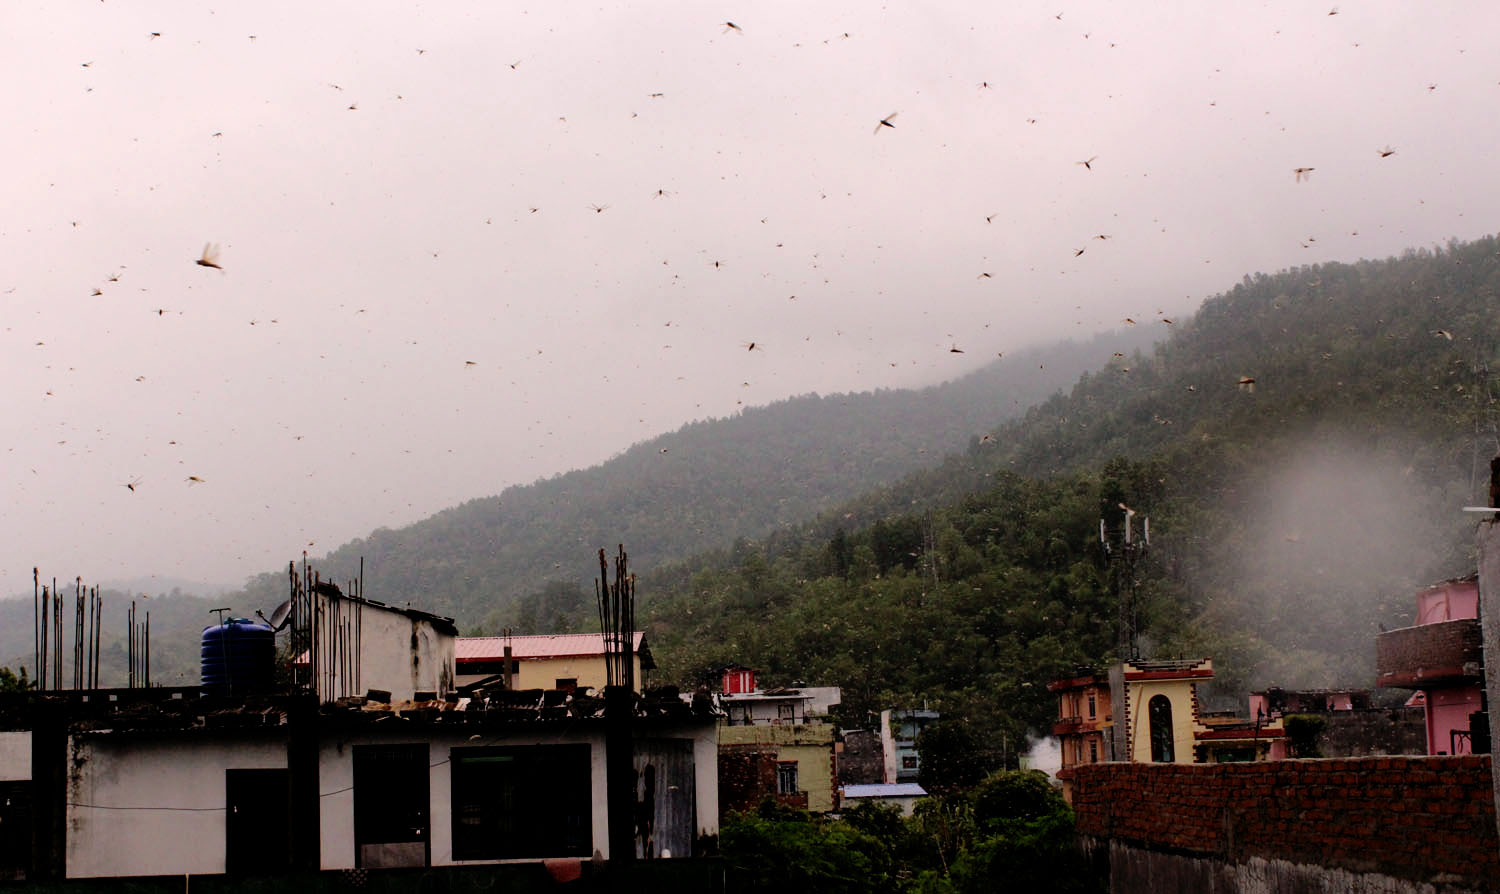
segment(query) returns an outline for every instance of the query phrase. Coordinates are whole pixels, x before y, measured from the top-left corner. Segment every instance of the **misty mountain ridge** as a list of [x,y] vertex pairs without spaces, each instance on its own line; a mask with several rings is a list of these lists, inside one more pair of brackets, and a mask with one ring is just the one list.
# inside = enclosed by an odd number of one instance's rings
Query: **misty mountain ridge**
[[197,596],[209,599],[237,591],[238,587],[234,585],[193,580],[163,575],[150,575],[123,579],[105,579],[97,583],[101,590],[107,589],[123,593],[146,594],[155,597]]
[[643,583],[655,653],[666,677],[689,683],[715,664],[733,660],[761,668],[770,683],[799,678],[842,686],[855,712],[928,699],[966,716],[985,716],[1014,736],[1044,726],[1053,709],[1045,683],[1116,655],[1116,603],[1097,536],[1101,516],[1118,526],[1124,505],[1152,519],[1152,548],[1136,571],[1136,645],[1146,657],[1212,656],[1221,689],[1241,696],[1249,687],[1373,687],[1374,636],[1380,628],[1409,625],[1416,589],[1473,570],[1472,520],[1458,508],[1485,498],[1487,460],[1499,450],[1495,364],[1500,317],[1500,244],[1494,237],[1373,261],[1322,264],[1249,277],[1205,304],[1148,355],[1119,357],[957,455],[773,537],[650,574]]
[[[624,542],[636,567],[644,568],[726,546],[739,537],[758,538],[928,466],[1073,382],[1113,353],[1147,349],[1158,334],[1141,326],[1009,353],[958,379],[925,388],[793,397],[725,418],[696,421],[630,447],[600,465],[505,489],[499,495],[477,498],[400,529],[381,529],[312,560],[315,567],[341,580],[356,575],[362,558],[371,597],[455,616],[464,628],[498,626],[516,599],[553,581],[587,582],[593,573],[592,556],[601,545]],[[223,597],[236,606],[270,607],[286,597],[285,569],[254,577],[242,592]]]
[[[1482,498],[1485,462],[1496,450],[1494,357],[1500,325],[1500,242],[1488,237],[1376,261],[1322,264],[1249,277],[1169,326],[1171,337],[1148,351],[1103,347],[1104,365],[1074,372],[1066,394],[1035,380],[1040,402],[1004,422],[1018,389],[998,394],[994,368],[928,391],[796,398],[727,419],[695,423],[631,448],[604,464],[466,503],[400,531],[379,531],[314,563],[326,573],[352,575],[362,554],[372,597],[456,614],[462,626],[516,624],[522,632],[587,628],[592,615],[591,558],[599,546],[623,541],[641,578],[641,612],[665,679],[689,683],[715,662],[738,661],[763,669],[768,682],[798,678],[845,686],[851,710],[931,699],[945,710],[978,715],[1017,735],[1046,723],[1048,678],[1114,655],[1116,611],[1097,549],[1098,518],[1124,502],[1152,520],[1153,550],[1138,569],[1138,642],[1145,655],[1212,655],[1222,687],[1371,685],[1374,633],[1408,623],[1416,587],[1472,570],[1471,523],[1456,508]],[[285,598],[284,570],[261,575],[229,604],[268,608]],[[966,447],[937,458],[924,437]]]

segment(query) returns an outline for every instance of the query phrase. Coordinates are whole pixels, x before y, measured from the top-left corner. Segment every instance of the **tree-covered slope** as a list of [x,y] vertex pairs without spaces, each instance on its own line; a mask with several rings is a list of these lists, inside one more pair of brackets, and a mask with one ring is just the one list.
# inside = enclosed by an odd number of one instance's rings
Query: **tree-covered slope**
[[[591,621],[590,562],[598,546],[624,542],[641,577],[641,615],[665,677],[688,684],[716,663],[734,660],[762,668],[771,682],[801,679],[844,686],[852,723],[879,707],[922,701],[978,719],[1008,742],[1045,725],[1054,707],[1044,683],[1074,666],[1113,656],[1117,607],[1097,539],[1100,515],[1116,518],[1122,502],[1152,519],[1152,548],[1137,570],[1139,647],[1145,655],[1212,655],[1229,693],[1251,685],[1371,686],[1374,633],[1409,622],[1416,587],[1471,570],[1472,518],[1457,510],[1484,499],[1486,462],[1497,450],[1494,362],[1500,325],[1500,240],[1486,239],[1375,261],[1315,266],[1248,278],[1170,326],[1172,337],[1150,351],[1122,350],[1112,363],[1073,378],[1075,385],[997,426],[1023,386],[992,371],[926,392],[801,398],[711,423],[698,423],[632,448],[608,463],[466,504],[403,531],[379,531],[318,564],[348,574],[364,554],[375,597],[456,612],[467,627],[484,616],[528,630],[587,629]],[[268,605],[282,597],[283,578],[273,571],[229,604]],[[935,465],[925,464],[945,443],[958,449]],[[1077,350],[1080,357],[1113,354],[1106,345]]]
[[1471,569],[1472,518],[1458,509],[1484,497],[1486,460],[1498,449],[1492,367],[1500,325],[1500,242],[1487,239],[1381,261],[1323,265],[1250,278],[1211,300],[1152,353],[1122,358],[944,462],[767,539],[660,570],[642,582],[650,630],[666,675],[688,683],[718,661],[738,661],[763,668],[774,682],[796,678],[842,685],[854,713],[928,699],[1017,735],[1044,726],[1053,708],[1044,684],[1078,662],[1098,662],[1114,655],[1116,606],[1098,539],[1099,517],[1118,518],[1120,503],[1152,517],[1152,551],[1137,570],[1139,647],[1146,655],[1211,654],[1229,693],[1251,685],[1372,686],[1374,634],[1409,622],[1415,588]]
[[[873,488],[939,462],[943,457],[1072,382],[1116,353],[1150,345],[1149,332],[1125,330],[1080,343],[1068,342],[1012,353],[961,379],[922,389],[795,397],[730,417],[689,423],[676,431],[638,443],[603,464],[475,499],[400,530],[380,529],[314,562],[337,578],[352,576],[364,558],[370,596],[456,616],[465,629],[515,620],[512,604],[519,595],[540,590],[550,581],[575,584],[589,580],[591,552],[603,544],[626,543],[640,568],[728,545],[737,537],[763,537]],[[284,598],[285,572],[275,569],[253,580],[245,592],[226,597],[234,605],[269,606]]]

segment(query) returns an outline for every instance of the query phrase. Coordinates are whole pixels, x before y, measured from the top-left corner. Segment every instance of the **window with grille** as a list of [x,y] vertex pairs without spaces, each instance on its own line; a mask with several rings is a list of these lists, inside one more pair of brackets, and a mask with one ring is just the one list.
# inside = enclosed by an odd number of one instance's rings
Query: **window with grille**
[[799,793],[797,763],[793,761],[784,761],[777,764],[777,788],[778,794],[787,795],[793,795]]

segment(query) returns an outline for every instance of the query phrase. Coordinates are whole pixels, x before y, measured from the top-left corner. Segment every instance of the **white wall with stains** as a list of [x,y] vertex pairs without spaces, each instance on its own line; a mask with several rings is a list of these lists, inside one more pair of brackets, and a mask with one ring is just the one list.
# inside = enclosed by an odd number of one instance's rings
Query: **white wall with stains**
[[[341,640],[331,641],[327,632],[320,636],[320,665],[324,669],[317,680],[320,697],[327,702],[346,695],[360,696],[373,689],[389,691],[393,702],[410,701],[416,691],[435,691],[440,699],[455,687],[455,637],[427,618],[415,617],[397,609],[321,595],[317,597],[323,619],[339,618],[339,623],[324,621],[330,629],[347,623]],[[329,661],[334,649],[330,642],[358,657],[358,662]]]
[[194,731],[166,736],[96,734],[70,737],[66,818],[66,871],[69,878],[149,875],[221,873],[225,871],[226,769],[284,769],[287,753],[284,739],[272,736],[227,736]]

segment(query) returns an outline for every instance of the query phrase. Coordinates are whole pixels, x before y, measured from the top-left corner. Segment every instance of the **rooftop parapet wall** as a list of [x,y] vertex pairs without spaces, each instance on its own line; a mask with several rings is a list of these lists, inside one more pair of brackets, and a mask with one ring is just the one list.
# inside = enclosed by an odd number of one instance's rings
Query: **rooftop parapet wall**
[[721,745],[742,745],[755,744],[789,746],[816,746],[831,747],[835,737],[835,726],[825,723],[746,726],[721,726],[719,730],[719,741]]
[[1398,629],[1379,634],[1376,639],[1377,682],[1382,687],[1423,688],[1450,683],[1477,681],[1483,676],[1483,638],[1478,619],[1458,619]]
[[1080,835],[1129,844],[1146,850],[1190,854],[1234,864],[1258,858],[1429,882],[1440,876],[1465,880],[1478,890],[1500,890],[1500,854],[1488,756],[1389,757],[1193,765],[1107,763],[1084,765],[1065,771]]

